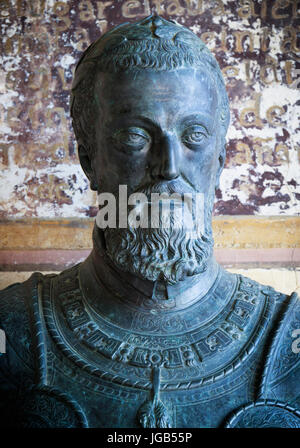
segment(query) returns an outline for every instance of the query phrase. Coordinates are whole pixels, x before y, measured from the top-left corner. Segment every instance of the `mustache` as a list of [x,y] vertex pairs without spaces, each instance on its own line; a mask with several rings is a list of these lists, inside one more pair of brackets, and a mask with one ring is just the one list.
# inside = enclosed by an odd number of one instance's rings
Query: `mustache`
[[180,179],[177,179],[169,181],[162,181],[154,183],[149,184],[145,184],[139,187],[134,193],[142,193],[146,195],[149,201],[151,200],[151,193],[165,193],[169,195],[173,194],[177,194],[182,195],[185,193],[195,193],[197,192],[194,188],[184,181]]

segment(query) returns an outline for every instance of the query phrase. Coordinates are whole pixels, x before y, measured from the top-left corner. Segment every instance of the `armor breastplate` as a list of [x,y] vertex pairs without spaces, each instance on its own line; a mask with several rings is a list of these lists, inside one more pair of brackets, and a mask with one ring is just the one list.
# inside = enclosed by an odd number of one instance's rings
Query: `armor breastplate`
[[[299,415],[296,410],[266,399],[272,397],[262,393],[261,381],[263,372],[261,366],[264,360],[278,312],[285,304],[285,296],[246,278],[230,274],[221,269],[213,286],[204,297],[179,312],[151,313],[151,304],[142,311],[131,303],[125,303],[118,297],[110,297],[111,292],[103,289],[102,300],[85,297],[81,283],[80,265],[55,276],[44,277],[37,274],[35,282],[36,294],[32,302],[37,348],[35,386],[22,399],[26,403],[36,397],[37,408],[34,415],[41,415],[38,402],[52,403],[52,409],[61,409],[44,420],[51,426],[54,420],[58,426],[120,427],[211,427],[243,425],[244,412],[267,415],[274,415],[274,406],[284,422],[291,421],[291,426],[299,424]],[[217,312],[211,313],[213,300]],[[100,307],[106,308],[105,314]],[[119,310],[118,319],[115,310]]]

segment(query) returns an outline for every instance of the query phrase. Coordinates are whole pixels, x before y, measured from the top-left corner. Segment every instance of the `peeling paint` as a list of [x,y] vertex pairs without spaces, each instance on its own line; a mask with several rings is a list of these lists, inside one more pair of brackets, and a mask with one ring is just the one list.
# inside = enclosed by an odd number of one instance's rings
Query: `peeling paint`
[[277,0],[215,0],[210,2],[181,0],[105,1],[94,0],[66,1],[42,0],[38,2],[13,0],[2,0],[0,4],[1,62],[0,77],[0,214],[1,218],[14,217],[79,217],[94,216],[96,209],[96,195],[89,191],[87,181],[78,163],[75,142],[69,115],[69,96],[73,70],[83,50],[103,32],[124,21],[134,21],[153,11],[187,26],[200,36],[214,53],[223,71],[231,104],[231,125],[227,138],[227,158],[216,199],[215,210],[216,215],[296,215],[300,214],[299,197],[300,128],[299,117],[300,108],[299,75],[295,65],[299,62],[299,41],[296,34],[299,12],[295,1],[287,0],[283,5]]

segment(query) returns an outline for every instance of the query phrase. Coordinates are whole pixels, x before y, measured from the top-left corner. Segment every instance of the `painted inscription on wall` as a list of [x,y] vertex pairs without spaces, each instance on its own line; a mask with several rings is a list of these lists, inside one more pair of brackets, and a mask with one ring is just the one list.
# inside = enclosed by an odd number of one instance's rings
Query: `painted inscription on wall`
[[155,12],[189,27],[203,39],[215,55],[222,68],[231,104],[231,125],[228,135],[227,158],[215,207],[216,214],[297,215],[300,211],[299,203],[300,129],[299,119],[300,99],[300,40],[299,36],[300,1],[292,0],[80,0],[61,1],[46,0],[0,0],[1,59],[0,74],[0,218],[41,217],[46,218],[95,216],[95,195],[89,192],[88,183],[78,163],[69,113],[69,95],[73,71],[82,51],[105,31],[124,21],[133,21]]

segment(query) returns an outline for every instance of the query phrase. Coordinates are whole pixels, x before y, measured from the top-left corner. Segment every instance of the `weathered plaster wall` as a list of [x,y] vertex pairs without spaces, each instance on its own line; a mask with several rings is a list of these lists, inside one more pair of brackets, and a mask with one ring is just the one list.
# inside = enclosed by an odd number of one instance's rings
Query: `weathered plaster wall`
[[96,210],[95,197],[88,189],[87,181],[77,162],[75,145],[69,117],[69,94],[74,67],[82,51],[104,31],[124,21],[134,21],[154,11],[189,27],[206,41],[222,67],[231,103],[231,126],[228,136],[228,149],[226,165],[217,196],[216,215],[299,215],[299,161],[300,157],[299,94],[299,71],[296,67],[299,57],[300,44],[296,34],[299,30],[300,2],[296,0],[210,0],[157,0],[125,1],[73,0],[67,1],[41,0],[1,0],[0,5],[1,59],[0,78],[0,179],[0,214],[2,218],[40,217],[44,218],[93,216]]

